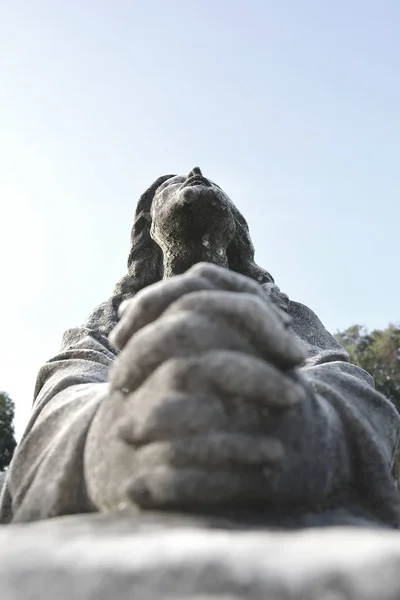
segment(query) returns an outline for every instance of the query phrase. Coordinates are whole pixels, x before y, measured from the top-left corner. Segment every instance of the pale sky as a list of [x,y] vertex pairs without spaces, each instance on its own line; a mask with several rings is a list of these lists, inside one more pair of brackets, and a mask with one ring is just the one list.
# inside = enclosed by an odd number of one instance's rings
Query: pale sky
[[358,323],[374,328],[400,321],[399,297],[400,159],[400,5],[399,1],[337,0],[330,2],[318,0],[16,0],[0,3],[0,86],[1,302],[0,388],[8,391],[17,404],[16,429],[19,438],[29,416],[36,374],[41,364],[58,352],[63,331],[84,321],[93,308],[108,297],[116,281],[124,274],[133,212],[139,196],[157,176],[170,172],[184,174],[196,165],[223,187],[247,218],[256,248],[256,261],[272,273],[281,289],[316,312],[331,332]]

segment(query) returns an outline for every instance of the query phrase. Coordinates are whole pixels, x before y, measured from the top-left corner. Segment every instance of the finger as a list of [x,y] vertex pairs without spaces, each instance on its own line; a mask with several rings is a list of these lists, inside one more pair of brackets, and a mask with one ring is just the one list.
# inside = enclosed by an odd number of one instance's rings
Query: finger
[[204,314],[219,320],[223,318],[231,328],[241,332],[263,358],[272,362],[282,368],[291,368],[302,363],[306,359],[305,349],[277,316],[270,303],[253,294],[243,293],[234,293],[217,290],[205,290],[187,294],[170,305],[163,315],[167,316],[185,311],[191,311]]
[[222,320],[214,321],[204,314],[182,311],[161,318],[146,326],[130,339],[110,370],[110,383],[112,389],[135,391],[143,382],[159,365],[173,357],[179,357],[192,356],[209,350],[222,349],[235,350],[251,354],[256,354],[254,347],[241,333]]
[[[198,263],[185,274],[176,276],[167,281],[161,281],[140,291],[133,299],[126,300],[120,305],[118,313],[121,320],[110,334],[110,342],[117,348],[121,350],[130,338],[140,329],[158,318],[170,304],[185,294],[199,290],[216,289],[237,292],[243,292],[253,294],[267,301],[268,295],[258,283],[247,277],[224,268],[208,263]],[[287,326],[291,322],[291,318],[271,303],[272,309]]]
[[150,387],[142,389],[126,399],[126,416],[120,420],[118,431],[119,436],[128,443],[140,446],[154,441],[169,440],[190,435],[194,435],[222,428],[226,422],[226,417],[223,406],[215,397],[204,396],[200,394],[191,396],[173,390],[169,393],[160,394],[160,390],[156,391]]
[[231,509],[246,509],[265,508],[275,487],[275,474],[270,468],[266,468],[257,473],[246,470],[238,471],[211,471],[203,469],[176,469],[169,467],[158,467],[149,471],[144,470],[136,474],[128,488],[127,492],[132,501],[140,507],[150,509],[196,509],[203,510],[220,508],[224,510]]
[[124,441],[137,447],[154,442],[168,441],[189,436],[209,434],[220,431],[257,435],[262,435],[265,429],[265,423],[269,414],[257,405],[245,402],[241,399],[230,399],[229,405],[224,403],[218,396],[210,394],[187,394],[173,390],[168,393],[163,392],[163,388],[156,390],[149,385],[125,399],[125,414],[120,420],[118,426],[118,434]]
[[205,467],[214,470],[236,469],[245,468],[258,470],[265,466],[274,464],[282,460],[284,452],[283,444],[276,439],[263,436],[251,435],[246,435],[242,433],[230,433],[218,431],[206,434],[147,444],[135,450],[134,469],[150,469],[160,466],[166,466],[180,468],[190,468]]
[[137,391],[125,399],[126,415],[120,426],[120,436],[129,443],[139,445],[159,440],[168,440],[184,436],[216,431],[261,433],[270,429],[271,411],[278,409],[287,409],[306,400],[307,392],[299,380],[293,375],[286,374],[258,359],[233,352],[217,351],[190,358],[173,359],[162,364]]
[[154,395],[154,390],[173,389],[188,394],[218,395],[228,412],[232,412],[228,405],[240,397],[242,402],[247,404],[252,403],[262,408],[269,408],[276,409],[294,406],[306,398],[307,392],[295,373],[286,373],[263,360],[251,355],[232,351],[219,350],[204,353],[198,356],[186,358],[171,359],[161,365],[153,374],[143,386],[150,387]]
[[174,277],[167,281],[161,281],[140,291],[135,297],[122,303],[118,311],[120,320],[109,336],[110,342],[117,348],[122,350],[126,343],[135,333],[148,324],[156,320],[170,304],[185,294],[195,291],[207,289],[214,289],[214,285],[211,281],[199,276],[188,276],[184,274]]
[[202,262],[196,264],[187,271],[187,275],[190,275],[203,278],[214,284],[214,288],[221,290],[253,294],[265,300],[266,294],[260,284],[250,278],[223,267],[218,266],[211,263]]
[[[213,283],[215,288],[227,291],[247,293],[255,295],[263,300],[267,300],[271,306],[271,310],[275,312],[279,319],[287,326],[291,323],[292,319],[284,309],[286,305],[282,303],[283,294],[276,294],[276,290],[279,289],[275,284],[260,284],[254,280],[246,276],[231,270],[206,262],[202,262],[196,264],[187,271],[187,274],[203,277]],[[275,300],[271,301],[272,297]]]

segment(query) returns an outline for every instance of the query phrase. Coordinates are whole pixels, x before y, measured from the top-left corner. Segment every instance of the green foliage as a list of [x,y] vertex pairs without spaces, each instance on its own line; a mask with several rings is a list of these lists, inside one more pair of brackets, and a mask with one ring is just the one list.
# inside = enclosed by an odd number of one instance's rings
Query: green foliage
[[13,422],[15,411],[15,407],[14,403],[7,393],[3,392],[0,392],[0,471],[2,471],[8,467],[14,452],[16,445],[16,441],[14,435],[14,429]]
[[[351,362],[360,366],[373,376],[376,389],[393,402],[399,412],[400,410],[400,328],[390,324],[386,329],[370,331],[359,325],[352,326],[342,332],[338,332],[335,337],[349,353]],[[400,449],[399,447],[393,473],[397,481],[397,485],[400,490]]]
[[369,332],[366,328],[356,325],[336,334],[336,338],[349,353],[351,361],[360,366],[372,375],[375,381],[376,389],[383,394],[396,405],[397,409],[400,410],[400,328],[391,323],[386,329]]

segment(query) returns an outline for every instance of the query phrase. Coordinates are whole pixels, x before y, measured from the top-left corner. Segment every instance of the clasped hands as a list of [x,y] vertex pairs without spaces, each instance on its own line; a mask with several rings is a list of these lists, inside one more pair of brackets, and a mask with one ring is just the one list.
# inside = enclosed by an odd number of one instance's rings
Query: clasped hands
[[277,437],[271,424],[306,399],[307,392],[296,369],[304,360],[304,350],[289,331],[289,317],[275,306],[258,283],[234,272],[208,263],[199,263],[184,274],[149,286],[121,305],[119,312],[120,320],[109,339],[120,351],[110,371],[109,383],[110,391],[96,415],[86,461],[86,469],[95,463],[95,447],[104,439],[104,447],[94,471],[98,480],[89,486],[89,493],[95,505],[108,507],[115,501],[112,493],[104,496],[98,478],[108,479],[103,485],[123,491],[128,500],[141,508],[199,509],[240,508],[261,505],[269,499],[279,476],[279,466],[285,458],[285,440]]

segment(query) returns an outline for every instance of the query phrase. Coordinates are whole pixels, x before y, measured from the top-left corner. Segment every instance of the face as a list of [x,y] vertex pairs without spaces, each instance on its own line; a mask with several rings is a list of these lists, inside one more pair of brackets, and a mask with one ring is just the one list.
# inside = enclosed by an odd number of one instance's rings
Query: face
[[152,202],[151,211],[152,221],[150,235],[162,250],[163,258],[164,277],[169,277],[184,272],[194,264],[203,261],[210,262],[223,266],[228,267],[227,248],[235,233],[235,221],[232,211],[233,204],[219,186],[203,176],[199,168],[195,168],[186,176],[180,176],[172,177],[159,187]]
[[235,231],[235,226],[231,208],[233,203],[218,185],[203,176],[200,169],[196,167],[186,176],[176,176],[171,178],[159,187],[154,197],[151,209],[152,222],[151,235],[161,248],[165,249],[178,242],[211,244],[226,248]]
[[187,176],[176,176],[169,179],[157,189],[156,196],[159,198],[166,195],[165,194],[167,190],[168,195],[178,193],[178,192],[188,188],[195,188],[197,192],[205,188],[214,192],[215,194],[220,195],[223,200],[230,202],[228,196],[224,193],[220,187],[209,179],[205,178],[199,168],[197,166],[191,170]]

